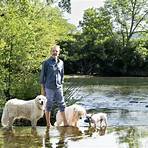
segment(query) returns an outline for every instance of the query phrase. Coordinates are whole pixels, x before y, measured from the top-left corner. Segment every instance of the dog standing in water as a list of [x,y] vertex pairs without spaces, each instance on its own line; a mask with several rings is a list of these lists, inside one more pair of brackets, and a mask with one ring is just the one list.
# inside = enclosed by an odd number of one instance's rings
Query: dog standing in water
[[105,113],[98,113],[94,114],[88,114],[86,115],[86,119],[83,121],[89,123],[90,128],[92,125],[92,123],[95,128],[100,127],[100,128],[105,127],[107,127],[107,114]]
[[[66,119],[68,123],[69,126],[72,126],[77,127],[77,123],[79,119],[85,116],[86,116],[86,112],[85,108],[80,105],[74,104],[65,108],[65,113]],[[59,111],[58,111],[56,115],[56,121],[55,125],[58,126],[63,126],[63,120]]]
[[32,128],[35,128],[38,120],[42,117],[43,117],[45,108],[46,101],[47,101],[45,96],[41,95],[38,95],[35,99],[27,101],[25,100],[16,99],[12,99],[6,102],[5,107],[4,107],[2,116],[1,120],[2,126],[8,129],[12,129],[12,126],[15,120],[16,119],[20,118],[24,118],[30,120],[31,122]]

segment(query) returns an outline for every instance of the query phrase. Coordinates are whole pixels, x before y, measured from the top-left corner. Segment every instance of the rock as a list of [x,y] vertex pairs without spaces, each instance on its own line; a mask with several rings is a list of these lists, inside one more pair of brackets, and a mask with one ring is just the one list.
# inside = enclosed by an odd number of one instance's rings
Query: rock
[[138,103],[138,101],[137,101],[131,100],[133,101],[129,101],[129,103]]

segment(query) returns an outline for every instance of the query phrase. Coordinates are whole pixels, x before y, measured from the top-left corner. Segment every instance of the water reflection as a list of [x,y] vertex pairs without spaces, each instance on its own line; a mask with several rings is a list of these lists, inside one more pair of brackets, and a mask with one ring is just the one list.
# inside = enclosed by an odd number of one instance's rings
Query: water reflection
[[2,136],[0,140],[3,148],[14,148],[19,147],[24,148],[28,147],[36,148],[40,147],[45,148],[64,148],[69,147],[69,142],[71,141],[76,142],[86,138],[86,137],[90,137],[101,136],[105,135],[106,131],[106,129],[96,129],[92,127],[80,127],[82,128],[74,127],[54,127],[50,129],[48,129],[45,127],[38,127],[37,129],[33,129],[25,127],[15,127],[14,129],[10,131],[2,130],[0,132],[1,136]]
[[92,127],[90,127],[86,130],[84,130],[84,134],[90,136],[91,137],[95,134],[99,134],[97,135],[102,136],[106,134],[107,132],[107,127],[100,127],[99,129]]
[[56,127],[56,129],[55,129],[57,134],[56,135],[57,140],[54,139],[52,133],[51,134],[51,129],[46,129],[46,130],[45,134],[46,133],[44,138],[45,138],[44,146],[42,147],[51,147],[51,148],[55,146],[58,148],[68,147],[67,146],[67,140],[71,139],[72,140],[82,139],[83,137],[82,138],[82,133],[79,129],[78,127]]
[[27,128],[23,129],[25,128],[16,128],[18,129],[8,130],[10,131],[4,130],[3,131],[3,148],[12,148],[19,147],[24,148],[28,147],[28,148],[30,147],[35,148],[40,147],[42,146],[40,142],[41,138],[42,137],[38,136],[36,129],[33,129],[33,131],[30,127],[29,129]]
[[139,146],[139,141],[138,143],[139,137],[139,136],[136,129],[132,127],[129,127],[124,130],[126,130],[126,134],[124,135],[117,132],[119,136],[119,143],[128,143],[128,147],[131,148],[135,148]]
[[43,137],[43,148],[47,147],[52,148],[52,144],[50,140],[49,129],[48,127],[45,132],[45,135]]
[[61,148],[67,148],[84,147],[88,147],[99,148],[97,147],[105,148],[109,147],[118,148],[144,148],[148,147],[148,127],[146,126],[121,126],[115,127],[117,126],[113,127],[107,127],[107,129],[96,129],[92,127],[82,127],[78,128],[72,127],[54,127],[50,129],[46,129],[46,127],[39,127],[38,126],[36,130],[31,130],[31,128],[27,127],[15,127],[15,129],[11,131],[6,131],[0,130],[0,147],[7,148]]

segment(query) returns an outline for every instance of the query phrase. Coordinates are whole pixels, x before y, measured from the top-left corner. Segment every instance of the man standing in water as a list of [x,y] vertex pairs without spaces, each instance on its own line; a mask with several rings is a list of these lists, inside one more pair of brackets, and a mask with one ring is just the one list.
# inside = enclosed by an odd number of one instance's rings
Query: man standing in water
[[56,45],[51,49],[51,57],[44,61],[42,65],[41,75],[40,76],[41,90],[41,94],[46,96],[47,98],[47,102],[45,111],[46,123],[48,128],[50,128],[51,124],[50,119],[51,115],[51,111],[53,103],[53,100],[55,100],[59,107],[61,114],[63,118],[64,126],[68,126],[67,121],[65,115],[65,103],[63,95],[63,87],[64,71],[64,65],[62,60],[60,59],[59,58],[60,50],[60,46]]

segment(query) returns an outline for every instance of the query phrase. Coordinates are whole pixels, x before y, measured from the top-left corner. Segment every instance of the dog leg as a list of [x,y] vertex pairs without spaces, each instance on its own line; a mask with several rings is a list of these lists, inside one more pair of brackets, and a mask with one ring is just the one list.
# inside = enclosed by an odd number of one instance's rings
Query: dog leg
[[32,128],[36,128],[37,122],[37,120],[36,119],[32,119],[31,122]]
[[96,128],[97,127],[96,123],[93,123],[94,128]]
[[77,122],[76,123],[75,121],[74,126],[77,127]]
[[56,126],[58,126],[62,125],[63,122],[58,120],[57,122],[56,120]]
[[102,123],[103,119],[100,119],[99,123],[100,121],[100,129],[102,127]]
[[105,120],[105,124],[107,128],[107,120]]
[[60,126],[63,125],[63,121],[61,116],[58,116],[56,120],[56,126]]
[[13,123],[14,121],[14,117],[10,117],[9,119],[7,128],[11,130],[12,128]]
[[102,118],[100,121],[100,128],[105,127],[107,127],[107,123],[105,119],[103,120]]

